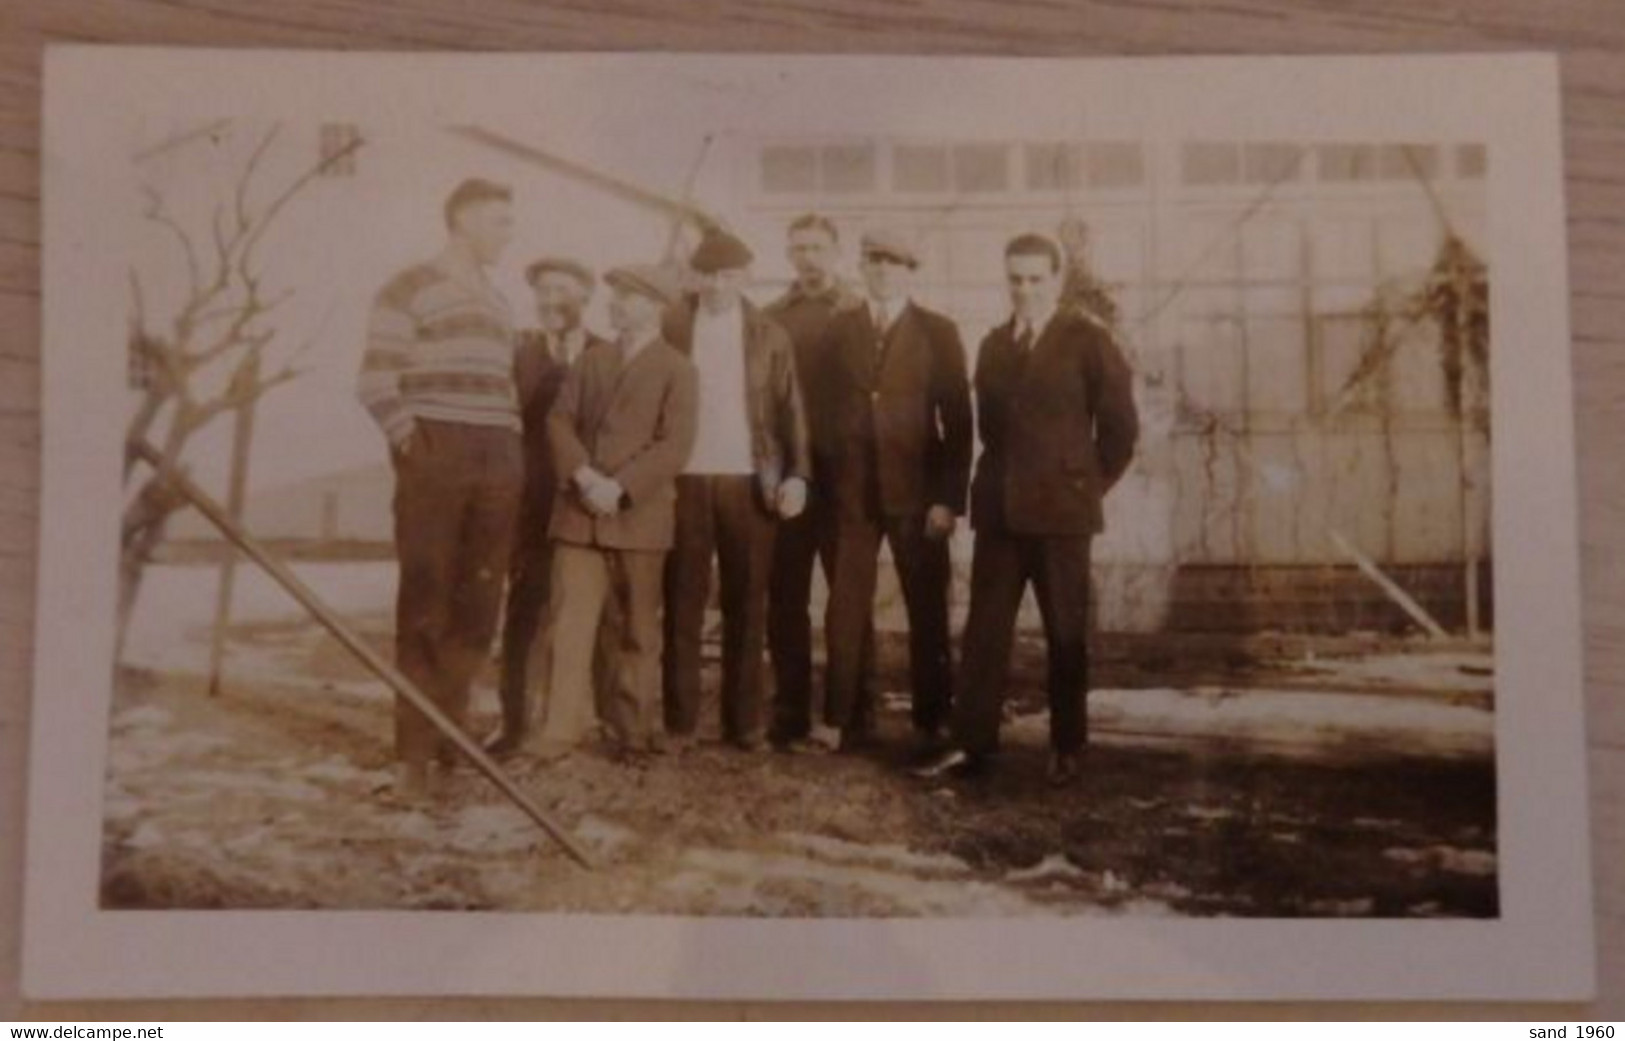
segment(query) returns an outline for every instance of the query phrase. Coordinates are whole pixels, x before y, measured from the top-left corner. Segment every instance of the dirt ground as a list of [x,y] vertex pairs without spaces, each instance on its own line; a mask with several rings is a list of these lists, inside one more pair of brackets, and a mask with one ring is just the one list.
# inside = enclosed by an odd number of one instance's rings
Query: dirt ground
[[[597,858],[596,870],[581,869],[470,767],[450,774],[432,808],[399,806],[389,794],[390,697],[309,625],[256,625],[235,629],[227,691],[210,699],[203,678],[180,670],[124,669],[115,695],[106,786],[103,905],[121,908],[413,908],[793,916],[976,916],[1080,914],[1399,917],[1496,915],[1495,813],[1488,656],[1432,653],[1409,647],[1341,662],[1271,661],[1232,652],[1171,667],[1167,648],[1145,647],[1103,661],[1090,707],[1094,735],[1080,782],[1059,792],[1045,785],[1040,645],[1024,642],[1004,752],[991,778],[968,784],[923,784],[901,769],[909,745],[905,697],[883,697],[878,748],[861,755],[745,754],[712,741],[633,767],[589,751],[548,767],[520,759],[512,775]],[[882,654],[882,690],[903,688],[899,647]],[[494,727],[495,700],[487,685],[476,698],[476,727]],[[384,645],[381,619],[367,630]]]

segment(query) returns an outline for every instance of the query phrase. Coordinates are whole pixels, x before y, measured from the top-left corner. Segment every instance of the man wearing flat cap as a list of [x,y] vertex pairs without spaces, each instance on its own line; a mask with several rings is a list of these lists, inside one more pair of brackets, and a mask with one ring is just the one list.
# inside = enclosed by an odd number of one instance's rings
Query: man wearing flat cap
[[545,643],[539,639],[550,597],[551,545],[549,530],[557,483],[547,431],[547,420],[568,371],[591,345],[601,340],[582,325],[583,314],[597,279],[584,265],[566,258],[545,257],[530,263],[524,274],[533,294],[538,326],[520,333],[514,366],[524,437],[525,479],[510,567],[502,640],[500,694],[503,721],[499,733],[486,751],[500,757],[520,748],[529,726],[533,684],[546,679]]
[[856,725],[864,670],[864,638],[872,626],[880,542],[889,544],[908,617],[913,723],[922,755],[934,751],[946,724],[952,697],[948,610],[950,572],[948,542],[965,507],[973,436],[971,404],[964,349],[953,321],[912,301],[908,291],[919,260],[911,236],[899,230],[874,229],[863,236],[860,268],[866,292],[862,305],[835,315],[827,335],[831,437],[830,486],[835,526],[835,566],[826,618],[826,722],[843,729],[843,748],[862,740]]
[[769,584],[777,519],[797,517],[806,506],[811,467],[807,428],[789,335],[743,298],[753,256],[745,243],[723,230],[711,229],[689,259],[700,288],[668,316],[667,330],[674,347],[691,358],[697,373],[699,409],[695,447],[678,482],[676,543],[667,568],[667,641],[665,663],[665,704],[667,732],[680,742],[692,738],[698,726],[701,700],[701,642],[714,559],[718,566],[723,627],[721,707],[723,740],[748,751],[763,744],[764,657]]
[[694,446],[697,403],[694,365],[661,337],[661,317],[681,296],[678,274],[663,266],[635,265],[611,270],[604,278],[611,290],[610,317],[617,339],[590,345],[568,374],[547,423],[560,488],[549,527],[554,543],[548,632],[550,670],[536,750],[546,760],[569,754],[592,730],[594,711],[594,651],[607,604],[612,605],[618,632],[612,655],[612,682],[602,704],[611,739],[619,751],[633,756],[654,750],[660,739],[660,677],[664,562],[674,538],[675,481]]

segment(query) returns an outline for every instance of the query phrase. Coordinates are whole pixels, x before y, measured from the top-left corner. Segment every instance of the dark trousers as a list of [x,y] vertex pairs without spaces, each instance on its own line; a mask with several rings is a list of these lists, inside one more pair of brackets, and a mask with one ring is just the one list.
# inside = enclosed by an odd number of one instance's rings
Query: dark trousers
[[536,519],[530,511],[521,511],[510,570],[502,636],[500,695],[502,715],[502,734],[519,738],[525,733],[531,718],[531,684],[535,678],[545,678],[545,665],[540,659],[544,654],[540,638],[550,597],[552,549],[545,530],[535,531]]
[[[396,617],[396,662],[398,669],[453,720],[465,728],[472,682],[488,656],[499,614],[523,472],[519,434],[497,427],[419,420],[411,456],[396,459],[395,538],[400,570]],[[396,700],[396,744],[398,756],[409,764],[425,764],[433,756],[450,757],[452,747],[407,702]]]
[[[821,566],[827,584],[833,584],[836,532],[829,507],[811,503],[806,511],[795,519],[779,521],[771,573],[768,621],[768,642],[775,678],[773,733],[777,740],[795,740],[809,735],[813,719],[824,717],[822,690],[813,687],[812,636],[810,605],[815,563]],[[874,706],[874,640],[872,623],[865,637],[858,711],[859,720],[871,719]]]
[[959,746],[974,753],[989,753],[997,749],[1001,715],[1008,684],[1016,615],[1027,583],[1033,583],[1042,619],[1047,648],[1051,747],[1058,752],[1077,752],[1087,738],[1086,702],[1089,668],[1088,629],[1090,567],[1090,537],[1029,537],[979,530],[975,537],[969,613],[963,638],[959,696],[953,719],[953,738]]
[[675,543],[666,564],[665,724],[670,733],[687,736],[697,729],[702,699],[701,676],[702,640],[714,558],[718,566],[723,624],[721,709],[723,737],[733,741],[754,741],[761,736],[767,600],[776,524],[758,502],[754,475],[682,475],[677,482]]
[[948,602],[951,575],[947,542],[926,537],[924,513],[878,519],[844,517],[836,526],[835,566],[825,623],[828,660],[826,671],[826,723],[845,728],[858,726],[862,685],[873,639],[874,597],[878,576],[878,556],[882,539],[890,546],[908,616],[913,725],[919,732],[933,733],[946,723],[952,700]]

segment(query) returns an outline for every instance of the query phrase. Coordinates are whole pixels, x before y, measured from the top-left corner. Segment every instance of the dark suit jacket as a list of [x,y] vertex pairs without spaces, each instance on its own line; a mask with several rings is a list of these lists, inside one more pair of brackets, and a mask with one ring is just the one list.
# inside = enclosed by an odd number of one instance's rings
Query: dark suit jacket
[[934,504],[964,513],[974,434],[964,348],[954,323],[945,316],[911,303],[894,319],[882,344],[866,304],[836,313],[830,324],[818,362],[829,367],[822,381],[830,414],[830,490],[837,511],[844,516],[900,516],[922,512]]
[[[538,330],[526,330],[520,334],[515,356],[514,373],[523,428],[525,463],[525,491],[516,543],[546,541],[558,482],[547,427],[547,419],[560,393],[569,367],[552,352],[545,334]],[[585,337],[582,353],[602,339],[583,329]]]
[[[673,544],[676,480],[692,450],[696,431],[697,379],[691,361],[662,339],[643,347],[629,362],[622,364],[620,347],[601,341],[587,350],[569,372],[547,423],[560,490],[549,528],[553,539],[573,544],[636,550],[667,550]],[[609,518],[596,518],[578,497],[571,477],[585,464],[620,482],[626,494],[622,510]]]
[[1027,352],[1014,342],[1013,322],[994,328],[981,343],[975,379],[982,449],[972,489],[972,523],[975,528],[1021,535],[1092,535],[1103,531],[1102,498],[1128,468],[1138,435],[1138,420],[1132,394],[1132,373],[1108,331],[1087,317],[1060,310]]
[[[751,449],[763,508],[774,509],[779,483],[790,476],[811,482],[812,466],[808,426],[793,350],[788,334],[749,302],[741,301]],[[696,299],[690,299],[668,311],[663,322],[664,335],[678,351],[692,358]]]

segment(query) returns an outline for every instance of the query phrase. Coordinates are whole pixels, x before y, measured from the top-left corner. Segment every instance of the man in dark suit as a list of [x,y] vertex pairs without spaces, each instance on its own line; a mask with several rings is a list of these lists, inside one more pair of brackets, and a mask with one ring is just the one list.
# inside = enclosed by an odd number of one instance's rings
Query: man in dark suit
[[544,642],[538,639],[549,602],[552,549],[549,530],[557,483],[547,432],[547,418],[557,398],[567,372],[590,346],[603,341],[584,327],[581,317],[596,285],[592,272],[577,262],[561,258],[542,258],[527,266],[524,276],[534,295],[538,327],[521,333],[514,365],[524,439],[525,479],[510,565],[502,641],[500,690],[502,729],[485,750],[498,758],[519,749],[529,724],[532,680],[545,679]]
[[667,338],[691,361],[697,373],[699,408],[694,450],[677,482],[676,539],[667,569],[665,712],[667,733],[679,742],[691,738],[697,729],[701,699],[701,642],[714,560],[719,572],[723,629],[721,705],[723,739],[746,751],[763,743],[763,680],[769,581],[777,519],[797,517],[805,507],[812,468],[806,423],[790,337],[743,298],[753,254],[743,242],[722,230],[712,230],[689,259],[701,289],[666,317]]
[[[838,276],[839,236],[834,222],[820,214],[804,214],[789,223],[786,254],[795,272],[795,282],[763,311],[790,335],[812,444],[813,478],[807,509],[797,518],[779,521],[770,580],[768,641],[776,683],[770,736],[776,748],[787,751],[830,751],[838,746],[840,731],[823,723],[822,690],[814,691],[810,605],[815,564],[821,565],[827,583],[833,576],[835,530],[829,500],[830,416],[825,341],[829,326],[836,313],[859,306],[863,299]],[[872,667],[866,666],[860,702],[865,717],[873,708]]]
[[855,726],[864,670],[864,643],[872,624],[880,543],[889,543],[907,609],[912,689],[912,720],[923,750],[931,750],[947,718],[952,699],[948,615],[949,565],[948,540],[964,510],[973,436],[973,421],[963,345],[952,321],[911,301],[907,292],[919,259],[910,238],[902,232],[875,229],[863,237],[861,270],[867,294],[861,306],[837,314],[831,321],[826,348],[830,434],[830,495],[835,527],[835,567],[827,613],[826,721],[843,729],[843,747],[852,748],[859,736]]
[[547,423],[560,489],[550,526],[554,547],[550,608],[550,672],[537,751],[546,760],[566,755],[587,736],[594,717],[594,651],[607,601],[613,603],[619,630],[614,656],[614,685],[606,701],[606,720],[619,752],[635,755],[657,750],[660,739],[659,710],[664,562],[674,538],[675,482],[694,445],[697,404],[695,371],[689,360],[661,337],[660,317],[680,297],[681,283],[671,270],[647,264],[614,269],[605,278],[613,293],[609,311],[618,339],[592,346],[569,373]]
[[1005,248],[1005,267],[1013,309],[1012,319],[989,333],[980,347],[975,380],[982,448],[972,488],[972,522],[975,532],[970,609],[964,632],[958,701],[953,715],[953,748],[917,772],[922,776],[969,776],[983,771],[997,746],[1017,611],[1027,583],[1034,585],[1047,643],[1051,755],[1047,776],[1056,785],[1074,778],[1087,733],[1089,567],[1091,538],[1103,530],[1102,498],[1127,470],[1139,432],[1130,369],[1105,327],[1079,312],[1057,310],[1062,268],[1059,248],[1045,236],[1017,236]]

